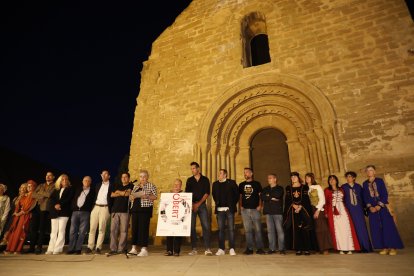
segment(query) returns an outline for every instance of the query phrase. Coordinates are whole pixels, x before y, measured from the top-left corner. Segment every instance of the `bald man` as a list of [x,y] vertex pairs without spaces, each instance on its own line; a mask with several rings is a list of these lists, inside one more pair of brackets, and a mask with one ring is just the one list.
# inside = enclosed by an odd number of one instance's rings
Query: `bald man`
[[85,237],[89,230],[90,215],[93,207],[94,206],[95,192],[91,187],[92,180],[90,176],[85,176],[82,182],[82,186],[77,190],[72,202],[72,211],[70,231],[69,238],[69,244],[67,254],[81,254],[82,247]]

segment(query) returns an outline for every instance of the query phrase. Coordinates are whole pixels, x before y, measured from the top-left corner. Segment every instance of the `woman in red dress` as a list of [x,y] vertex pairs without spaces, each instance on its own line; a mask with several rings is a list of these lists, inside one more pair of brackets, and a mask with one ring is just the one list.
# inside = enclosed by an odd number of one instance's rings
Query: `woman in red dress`
[[16,206],[13,215],[13,220],[9,230],[4,237],[7,241],[7,246],[5,254],[15,253],[16,254],[20,253],[23,247],[24,243],[26,239],[26,235],[29,229],[29,224],[31,216],[31,210],[35,207],[36,201],[32,197],[32,191],[34,191],[37,185],[33,180],[30,180],[26,183],[22,184],[19,189],[19,197],[16,201]]

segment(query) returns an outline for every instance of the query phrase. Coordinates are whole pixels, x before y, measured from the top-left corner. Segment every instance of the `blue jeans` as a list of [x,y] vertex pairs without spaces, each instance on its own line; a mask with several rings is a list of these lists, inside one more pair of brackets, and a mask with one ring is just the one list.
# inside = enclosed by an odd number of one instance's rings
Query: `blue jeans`
[[257,249],[263,249],[263,242],[261,224],[261,213],[256,209],[242,209],[241,213],[246,237],[247,248],[253,250],[254,246],[253,237],[253,230],[255,233],[255,237],[256,245]]
[[275,252],[276,248],[276,233],[277,235],[278,243],[278,247],[279,251],[281,251],[285,250],[284,237],[283,220],[283,216],[281,215],[266,215],[267,231],[268,231],[269,249]]
[[195,249],[197,248],[196,219],[198,214],[201,224],[202,228],[202,232],[205,248],[208,249],[210,248],[210,222],[209,220],[207,208],[205,203],[201,204],[196,212],[192,212],[191,229],[191,240],[192,248]]
[[90,214],[90,212],[84,211],[74,211],[71,217],[71,221],[70,230],[68,251],[78,251],[82,249],[82,245],[84,241],[85,237],[89,230]]
[[235,247],[234,225],[234,214],[229,211],[218,211],[216,217],[217,215],[217,220],[219,231],[219,248],[223,250],[225,249],[225,239],[226,221],[227,223],[229,239],[229,247],[234,249]]

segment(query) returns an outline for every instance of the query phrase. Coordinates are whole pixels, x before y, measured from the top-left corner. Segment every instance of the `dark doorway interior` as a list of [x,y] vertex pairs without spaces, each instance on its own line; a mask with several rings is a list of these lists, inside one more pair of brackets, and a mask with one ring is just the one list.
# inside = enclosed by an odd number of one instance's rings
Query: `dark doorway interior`
[[261,182],[263,187],[267,186],[267,175],[270,173],[276,173],[278,176],[278,183],[283,186],[289,185],[290,177],[290,166],[288,148],[286,141],[286,137],[283,133],[276,129],[264,129],[257,133],[251,141],[251,165],[254,171],[255,179]]

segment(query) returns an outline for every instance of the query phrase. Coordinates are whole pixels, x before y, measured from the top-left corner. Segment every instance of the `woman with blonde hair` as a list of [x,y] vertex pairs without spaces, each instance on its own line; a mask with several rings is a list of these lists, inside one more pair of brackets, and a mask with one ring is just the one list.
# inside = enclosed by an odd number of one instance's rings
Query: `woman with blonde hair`
[[29,225],[31,216],[31,210],[36,206],[36,200],[32,197],[32,193],[35,189],[37,185],[36,181],[30,180],[26,183],[22,184],[19,189],[19,195],[15,202],[15,207],[13,215],[13,220],[11,225],[9,229],[4,238],[7,242],[7,247],[5,251],[5,254],[13,253],[17,254],[21,252],[29,229]]
[[53,191],[49,200],[49,205],[48,207],[51,220],[51,231],[49,245],[46,254],[49,255],[57,255],[62,253],[65,242],[65,232],[67,223],[71,214],[71,203],[73,196],[73,190],[70,183],[68,175],[62,173],[59,177],[55,183],[55,190]]

